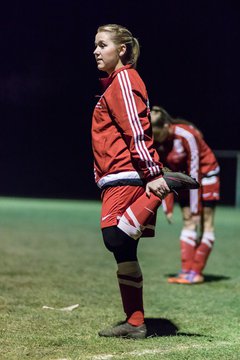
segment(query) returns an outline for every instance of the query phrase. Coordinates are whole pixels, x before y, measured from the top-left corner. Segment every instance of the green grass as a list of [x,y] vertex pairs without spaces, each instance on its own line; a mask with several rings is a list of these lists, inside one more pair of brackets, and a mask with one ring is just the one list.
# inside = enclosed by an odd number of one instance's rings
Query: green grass
[[[147,321],[149,325],[155,325],[156,334],[162,335],[138,341],[100,338],[97,334],[98,330],[124,318],[115,274],[116,266],[110,253],[104,248],[99,227],[100,202],[18,199],[0,198],[0,205],[0,329],[0,360],[13,360],[36,359],[57,360],[61,359],[124,360],[134,359],[145,360],[162,359],[166,360],[191,359],[240,359],[240,353],[240,273],[239,268],[240,240],[240,209],[228,207],[218,207],[216,215],[216,245],[205,270],[206,280],[205,284],[190,286],[167,284],[166,279],[169,274],[177,272],[180,265],[178,236],[181,228],[180,209],[175,210],[175,223],[169,226],[159,210],[157,236],[153,239],[142,239],[139,248],[139,258],[144,276],[144,298],[146,317],[155,319]],[[59,308],[79,303],[80,307],[69,313],[53,310],[41,309],[45,305]],[[167,336],[177,329],[177,336]]]

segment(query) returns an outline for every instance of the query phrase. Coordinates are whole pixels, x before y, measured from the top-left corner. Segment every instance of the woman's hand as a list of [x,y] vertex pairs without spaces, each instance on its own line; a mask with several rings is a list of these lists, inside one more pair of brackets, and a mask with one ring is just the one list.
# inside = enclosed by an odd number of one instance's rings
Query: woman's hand
[[146,194],[149,198],[151,192],[153,193],[161,199],[162,199],[167,196],[167,195],[170,191],[170,190],[166,182],[163,177],[156,179],[149,182],[146,186]]
[[172,224],[173,222],[173,213],[171,212],[166,214],[166,218],[169,224]]

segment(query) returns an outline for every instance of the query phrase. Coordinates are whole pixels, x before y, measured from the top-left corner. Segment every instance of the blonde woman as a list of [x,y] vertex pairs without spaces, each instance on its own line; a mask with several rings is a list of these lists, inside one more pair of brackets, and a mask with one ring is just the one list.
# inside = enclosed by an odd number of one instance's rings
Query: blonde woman
[[157,210],[163,199],[171,190],[167,183],[167,177],[163,175],[162,165],[153,144],[148,97],[144,83],[136,70],[136,66],[139,55],[139,43],[129,30],[122,26],[115,24],[108,24],[98,28],[95,40],[94,56],[99,70],[107,73],[108,77],[101,80],[103,92],[94,109],[92,121],[92,146],[94,158],[94,165],[95,179],[98,186],[102,191],[101,227],[105,246],[113,254],[117,264],[117,277],[124,311],[127,319],[124,323],[99,332],[100,336],[112,337],[145,338],[147,331],[144,321],[143,292],[143,281],[141,269],[137,257],[137,248],[140,237],[153,236]]

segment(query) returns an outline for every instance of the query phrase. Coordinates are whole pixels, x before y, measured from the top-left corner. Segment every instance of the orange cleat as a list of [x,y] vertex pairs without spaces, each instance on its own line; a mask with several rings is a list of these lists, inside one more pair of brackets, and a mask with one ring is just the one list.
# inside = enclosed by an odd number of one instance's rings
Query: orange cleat
[[181,278],[176,282],[179,284],[185,284],[190,285],[203,283],[204,282],[204,278],[203,275],[200,274],[195,272],[196,271],[190,271],[186,276]]
[[173,277],[169,277],[167,281],[169,281],[167,282],[173,284],[179,283],[179,280],[184,279],[189,273],[189,272],[181,270],[177,275]]

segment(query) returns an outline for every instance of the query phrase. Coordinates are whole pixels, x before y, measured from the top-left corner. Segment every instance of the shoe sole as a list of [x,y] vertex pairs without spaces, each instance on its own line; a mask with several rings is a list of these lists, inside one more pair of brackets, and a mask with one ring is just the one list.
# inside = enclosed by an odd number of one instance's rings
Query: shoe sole
[[101,337],[110,337],[108,338],[112,337],[117,338],[134,339],[144,339],[146,338],[146,334],[145,333],[141,334],[135,334],[119,335],[104,335],[100,333],[97,334]]
[[147,331],[146,326],[144,328],[142,325],[142,329],[140,329],[137,331],[129,331],[121,330],[119,327],[119,332],[115,330],[117,330],[117,327],[112,329],[107,329],[99,332],[98,335],[102,337],[115,337],[119,338],[138,339],[142,339],[146,338]]
[[167,184],[171,191],[172,190],[184,190],[197,189],[201,186],[200,185],[195,179],[190,176],[180,172],[164,172],[164,173],[163,177]]
[[203,283],[204,281],[205,280],[193,281],[191,283],[191,281],[184,279],[179,279],[178,284],[190,285],[199,284]]
[[168,278],[167,282],[173,284],[174,283],[178,283],[179,278]]

